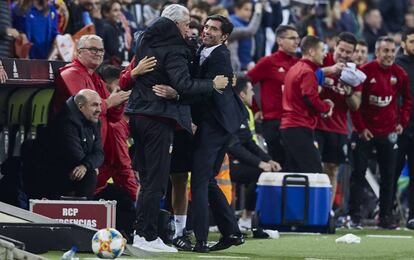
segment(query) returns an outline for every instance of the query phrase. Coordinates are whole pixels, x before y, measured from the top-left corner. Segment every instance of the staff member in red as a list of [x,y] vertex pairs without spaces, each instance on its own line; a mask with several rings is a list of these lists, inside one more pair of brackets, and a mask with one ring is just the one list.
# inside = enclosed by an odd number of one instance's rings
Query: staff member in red
[[[359,198],[362,192],[362,185],[367,167],[368,156],[371,151],[375,147],[377,151],[379,168],[381,177],[380,186],[380,209],[378,226],[382,228],[391,229],[395,229],[397,225],[392,218],[393,181],[396,161],[397,146],[397,139],[407,125],[409,120],[412,102],[407,75],[402,68],[394,63],[396,53],[394,38],[386,37],[380,37],[376,43],[376,48],[375,52],[377,59],[361,67],[361,70],[366,74],[367,78],[363,84],[362,97],[362,102],[359,110],[353,113],[352,119],[359,136],[354,153],[355,157],[355,169],[351,177],[351,195],[350,200],[355,202],[351,204],[350,213],[353,223],[357,224],[361,222],[361,211],[360,209],[362,202]],[[399,102],[401,96],[403,101],[399,106]]]
[[56,82],[57,86],[52,99],[52,103],[51,112],[52,116],[57,114],[65,102],[69,97],[75,95],[80,89],[91,89],[97,92],[102,99],[100,119],[101,125],[101,133],[102,143],[105,153],[112,148],[105,146],[108,127],[108,122],[116,122],[121,119],[123,112],[123,107],[120,105],[127,101],[131,91],[122,91],[110,94],[106,87],[106,85],[99,75],[94,71],[102,64],[104,54],[103,41],[99,36],[93,35],[83,35],[80,39],[77,45],[77,56],[73,62],[60,69]]
[[359,107],[361,100],[361,86],[354,88],[339,81],[341,74],[342,68],[345,67],[347,62],[351,62],[352,56],[354,52],[357,41],[356,37],[351,33],[347,32],[343,32],[338,35],[338,40],[333,53],[328,54],[324,61],[324,70],[331,72],[331,74],[326,76],[325,80],[325,84],[319,96],[323,99],[329,99],[333,101],[335,105],[331,118],[322,118],[318,120],[315,134],[323,164],[323,172],[329,176],[332,186],[332,191],[334,195],[336,191],[337,176],[339,165],[345,162],[347,154],[347,136],[349,133],[347,121],[347,114],[349,110],[355,111]]
[[284,156],[284,150],[281,144],[280,130],[279,130],[282,113],[282,90],[286,74],[291,67],[299,60],[295,55],[300,39],[296,28],[288,25],[281,25],[276,30],[276,41],[278,45],[278,51],[259,60],[252,70],[246,74],[251,80],[252,84],[260,83],[261,93],[261,107],[263,115],[263,134],[267,144],[268,152],[272,159],[283,164]]
[[332,115],[334,104],[329,100],[321,100],[318,93],[318,84],[315,72],[319,66],[323,65],[325,54],[323,42],[319,38],[312,36],[306,36],[301,42],[302,59],[298,62],[290,69],[285,78],[285,85],[282,102],[283,110],[281,125],[281,135],[286,151],[287,159],[286,168],[288,171],[317,173],[322,171],[320,154],[314,143],[314,132],[317,122],[317,116],[322,113],[324,117],[328,117]]

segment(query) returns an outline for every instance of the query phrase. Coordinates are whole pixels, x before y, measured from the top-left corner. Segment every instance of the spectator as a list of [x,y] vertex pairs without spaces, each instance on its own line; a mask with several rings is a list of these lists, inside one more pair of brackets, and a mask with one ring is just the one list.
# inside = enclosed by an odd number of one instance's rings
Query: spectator
[[[67,26],[64,33],[68,33],[72,35],[76,34],[80,30],[86,26],[92,23],[91,19],[91,15],[95,17],[95,18],[99,18],[97,12],[97,8],[99,8],[98,3],[100,4],[100,1],[94,0],[65,0],[66,4],[69,14],[69,18]],[[99,25],[95,24],[96,29],[98,32]]]
[[266,141],[268,148],[268,152],[272,159],[284,164],[284,150],[281,143],[280,128],[280,120],[282,116],[282,95],[285,75],[289,70],[298,60],[295,56],[296,50],[300,41],[296,28],[291,26],[283,25],[276,30],[276,42],[278,46],[278,51],[269,56],[260,59],[256,65],[247,74],[254,84],[259,83],[261,90],[261,105],[263,120],[263,135]]
[[[392,215],[393,199],[393,186],[396,161],[397,143],[398,135],[402,134],[403,129],[407,127],[411,111],[412,101],[409,86],[408,77],[402,68],[394,64],[396,51],[394,40],[389,37],[380,37],[377,41],[375,54],[377,59],[364,65],[360,69],[368,76],[362,86],[362,102],[359,110],[353,113],[352,119],[359,137],[357,141],[354,153],[355,165],[355,169],[351,176],[350,211],[351,218],[355,226],[361,226],[361,193],[367,167],[368,157],[374,147],[376,148],[381,179],[380,184],[380,208],[378,226],[387,229],[394,229],[398,226],[395,222]],[[402,101],[401,106],[397,105],[401,97]]]
[[[133,246],[149,251],[164,252],[178,252],[175,248],[167,246],[158,236],[157,225],[159,210],[159,202],[165,191],[169,173],[174,129],[178,125],[190,133],[192,132],[189,105],[180,104],[181,100],[196,94],[210,93],[216,89],[222,89],[227,85],[228,79],[224,77],[217,77],[213,80],[192,80],[189,74],[189,62],[191,58],[190,51],[184,39],[188,34],[190,19],[188,9],[178,4],[173,4],[165,8],[161,18],[157,19],[137,40],[136,62],[148,55],[157,58],[157,65],[152,72],[137,78],[134,84],[133,90],[125,112],[131,116],[130,123],[131,132],[136,145],[137,167],[140,174],[141,186],[140,194],[138,198],[138,205],[137,228]],[[168,84],[178,92],[178,100],[161,99],[153,93],[152,87],[157,84]]]
[[200,24],[204,24],[207,17],[210,12],[210,6],[208,3],[200,1],[199,3],[193,5],[190,11],[190,16],[193,17],[197,17],[200,23]]
[[12,7],[13,21],[13,26],[20,32],[26,34],[28,40],[33,44],[30,50],[29,58],[34,59],[47,59],[53,46],[53,43],[57,34],[57,12],[54,6],[48,3],[48,1],[42,0],[33,0],[33,3],[26,8],[27,1],[25,1],[18,3]]
[[[398,142],[398,149],[397,164],[394,184],[395,189],[394,194],[397,192],[397,181],[404,166],[407,160],[408,165],[410,182],[409,185],[409,193],[408,200],[409,214],[407,224],[407,228],[414,229],[414,152],[414,106],[411,108],[410,119],[407,127],[399,137]],[[408,75],[409,79],[410,92],[412,97],[414,96],[414,74],[412,73],[414,70],[414,27],[403,32],[402,39],[402,43],[403,53],[396,57],[396,64],[402,67]]]
[[[259,26],[256,29],[251,31],[252,34],[236,38],[238,42],[237,55],[238,59],[240,63],[240,70],[247,70],[251,68],[254,64],[252,56],[254,52],[253,51],[253,36],[256,32]],[[252,10],[253,6],[251,0],[239,0],[235,2],[234,9],[234,14],[230,16],[230,20],[237,29],[239,27],[244,28],[248,27],[252,14]],[[260,3],[259,6],[260,12],[258,12],[261,17],[262,7]],[[260,19],[258,24],[260,26]]]
[[[239,226],[247,229],[251,228],[252,215],[255,210],[256,200],[256,184],[261,173],[264,172],[275,172],[281,169],[280,165],[276,162],[256,144],[251,131],[255,129],[250,129],[250,125],[254,125],[254,120],[253,116],[245,117],[237,133],[232,135],[232,139],[228,147],[228,152],[230,159],[230,173],[232,182],[234,182],[247,185],[245,203],[242,215],[239,221]],[[251,108],[254,93],[252,85],[248,79],[238,77],[235,89],[248,111],[250,106]],[[249,115],[253,115],[251,111],[250,111]]]
[[63,195],[82,197],[92,197],[95,188],[98,171],[98,167],[102,164],[104,157],[101,140],[99,119],[101,112],[101,99],[96,91],[85,89],[78,92],[74,97],[70,97],[63,106],[60,112],[47,128],[47,136],[48,144],[46,150],[48,181],[54,185],[49,185],[51,198],[58,198]]
[[382,36],[386,35],[386,31],[383,26],[382,21],[382,17],[380,11],[377,9],[369,9],[371,10],[367,10],[364,16],[364,21],[365,23],[363,32],[363,36],[368,45],[368,49],[370,58],[372,58],[373,55],[375,50],[375,44],[377,40],[380,36]]
[[117,0],[110,0],[103,3],[102,8],[102,14],[104,18],[103,31],[102,39],[103,39],[105,50],[104,60],[114,65],[121,65],[123,61],[128,62],[129,60],[129,56],[126,39],[124,36],[125,31],[121,23],[121,2]]
[[285,84],[282,102],[283,112],[281,122],[281,135],[286,151],[287,161],[285,169],[292,172],[313,173],[319,173],[322,171],[320,155],[314,143],[314,132],[319,114],[328,117],[332,115],[334,105],[332,101],[328,100],[321,100],[318,91],[318,84],[315,72],[319,66],[323,66],[323,60],[325,56],[323,43],[319,38],[312,36],[307,36],[301,41],[302,59],[293,66],[289,70],[285,77]]
[[391,1],[387,0],[380,0],[378,4],[378,6],[381,12],[381,14],[384,19],[384,26],[388,31],[393,33],[400,32],[402,27],[404,24],[404,16],[407,12],[407,0],[395,0]]
[[[10,9],[9,5],[7,0],[0,0],[0,58],[8,58],[13,57],[13,47],[14,39],[18,37],[19,34],[17,30],[12,27],[12,23]],[[0,77],[0,82],[3,83],[2,77]]]

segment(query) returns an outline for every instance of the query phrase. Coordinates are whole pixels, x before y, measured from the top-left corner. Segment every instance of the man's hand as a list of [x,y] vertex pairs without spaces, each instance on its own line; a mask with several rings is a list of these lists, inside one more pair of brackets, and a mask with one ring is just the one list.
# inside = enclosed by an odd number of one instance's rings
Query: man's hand
[[78,181],[82,179],[86,173],[87,169],[84,165],[81,164],[73,169],[73,170],[70,174],[70,179],[74,181]]
[[340,74],[342,71],[346,66],[346,64],[342,63],[336,63],[336,64],[330,67],[330,70],[331,74]]
[[262,111],[259,111],[255,113],[254,116],[254,120],[257,122],[262,122],[263,118],[263,114]]
[[16,39],[19,35],[19,33],[16,29],[12,28],[10,28],[10,27],[6,29],[6,33],[7,35],[12,37]]
[[261,161],[258,166],[261,169],[265,172],[271,172],[272,170],[272,165],[269,163],[262,161]]
[[227,86],[229,81],[228,78],[223,75],[219,75],[215,77],[213,81],[214,85],[214,87],[216,90],[220,90],[220,91],[224,90],[226,86]]
[[7,74],[3,66],[4,65],[0,65],[0,83],[5,83],[8,78]]
[[370,130],[368,129],[364,129],[359,135],[360,138],[365,141],[370,141],[374,136]]
[[131,76],[132,78],[136,78],[137,76],[142,75],[149,72],[154,70],[154,68],[156,65],[157,61],[154,56],[153,56],[149,58],[146,56],[141,60],[140,60],[138,64],[131,72]]
[[177,91],[168,85],[154,85],[152,88],[152,89],[156,96],[162,97],[168,99],[177,99],[178,93]]
[[281,170],[282,168],[278,162],[271,160],[267,162],[271,165],[272,169],[273,172],[277,172]]
[[109,108],[118,106],[124,103],[128,100],[131,93],[131,90],[127,91],[124,91],[112,92],[108,98],[106,100],[107,107],[109,110]]
[[399,124],[396,126],[396,130],[395,130],[398,135],[401,135],[402,134],[404,129],[403,128],[401,124]]
[[331,117],[333,113],[334,103],[329,99],[324,99],[326,100],[322,100],[329,105],[330,105],[330,107],[329,111],[323,114],[323,117],[326,118]]

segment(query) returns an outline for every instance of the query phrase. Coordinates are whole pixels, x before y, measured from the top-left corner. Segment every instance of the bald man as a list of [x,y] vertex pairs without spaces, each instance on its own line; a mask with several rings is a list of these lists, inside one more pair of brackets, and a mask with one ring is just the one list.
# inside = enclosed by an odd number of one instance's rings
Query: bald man
[[97,169],[103,162],[104,156],[102,148],[99,119],[101,112],[101,99],[99,95],[96,91],[88,89],[83,89],[66,101],[62,109],[57,116],[48,127],[47,132],[47,167],[48,181],[50,184],[49,193],[49,197],[54,198],[58,198],[63,195],[67,196],[88,197],[92,197],[96,185],[97,173]]

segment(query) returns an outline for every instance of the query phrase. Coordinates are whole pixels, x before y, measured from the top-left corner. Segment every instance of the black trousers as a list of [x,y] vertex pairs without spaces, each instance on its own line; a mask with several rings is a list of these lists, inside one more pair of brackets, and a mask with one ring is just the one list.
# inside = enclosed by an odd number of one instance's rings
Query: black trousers
[[292,172],[309,173],[322,173],[322,166],[320,153],[315,145],[315,139],[314,132],[312,129],[300,127],[291,128],[281,129],[281,134],[285,149],[286,149],[286,171]]
[[280,120],[266,120],[262,121],[263,135],[266,141],[268,152],[272,159],[278,162],[282,165],[282,168],[284,166],[285,158],[285,151],[282,144],[282,140],[280,130]]
[[138,235],[143,236],[148,241],[155,240],[158,236],[157,227],[160,205],[160,201],[166,191],[169,175],[172,148],[173,142],[174,126],[167,123],[144,117],[131,117],[130,122],[131,133],[135,143],[136,162],[137,170],[139,173],[141,187],[138,199],[137,225],[136,230]]
[[241,162],[237,163],[233,163],[233,161],[230,161],[230,174],[232,182],[247,185],[245,205],[244,206],[246,210],[251,211],[255,211],[256,201],[256,184],[260,175],[263,171],[260,168],[251,166]]
[[222,235],[226,236],[240,232],[235,215],[233,210],[226,200],[225,196],[218,186],[214,177],[219,173],[224,157],[226,148],[231,136],[218,123],[203,121],[198,126],[194,139],[193,168],[191,178],[192,206],[192,218],[195,236],[197,241],[207,241],[209,224],[209,205],[210,205],[214,219]]
[[354,165],[355,169],[352,173],[350,181],[351,182],[350,197],[350,215],[354,221],[360,221],[362,217],[361,213],[363,186],[366,170],[368,166],[368,161],[374,147],[376,148],[380,175],[380,215],[379,213],[380,218],[385,217],[389,217],[392,213],[394,185],[394,179],[397,150],[397,144],[389,141],[387,136],[382,136],[380,137],[375,137],[369,141],[365,141],[359,138],[357,139],[354,154]]
[[408,187],[409,219],[414,218],[414,136],[404,133],[399,137],[398,142],[397,160],[396,167],[396,171],[394,179],[394,189],[395,189],[393,193],[395,194],[397,190],[397,185],[398,179],[405,164],[406,159],[407,159],[409,174],[409,187]]

